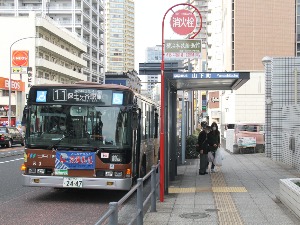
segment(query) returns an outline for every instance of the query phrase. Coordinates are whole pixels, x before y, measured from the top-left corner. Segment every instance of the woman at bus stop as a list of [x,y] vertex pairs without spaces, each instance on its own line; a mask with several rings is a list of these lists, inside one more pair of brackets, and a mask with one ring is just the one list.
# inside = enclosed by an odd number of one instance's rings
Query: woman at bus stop
[[[220,146],[220,133],[218,129],[217,123],[215,122],[214,121],[211,125],[211,131],[207,136],[207,141],[209,146],[208,147],[208,151],[212,153],[213,157],[215,157],[215,153],[216,151]],[[215,166],[212,162],[211,171],[212,172],[214,172],[214,168]]]

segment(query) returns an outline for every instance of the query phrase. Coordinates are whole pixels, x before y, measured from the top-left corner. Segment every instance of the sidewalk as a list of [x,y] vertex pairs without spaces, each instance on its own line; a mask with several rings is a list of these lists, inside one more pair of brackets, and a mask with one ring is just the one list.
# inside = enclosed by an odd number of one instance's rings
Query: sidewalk
[[295,170],[284,165],[282,163],[273,161],[262,154],[237,154],[233,155],[223,151],[225,158],[219,172],[205,175],[198,175],[199,159],[187,160],[187,164],[178,166],[178,175],[175,180],[170,182],[169,194],[165,195],[164,202],[157,201],[157,212],[151,212],[148,210],[144,217],[144,225],[195,225],[197,224],[214,225],[218,224],[223,225],[243,224],[248,225],[289,225],[300,224],[300,219],[297,217],[279,201],[279,179],[300,177],[300,173]]

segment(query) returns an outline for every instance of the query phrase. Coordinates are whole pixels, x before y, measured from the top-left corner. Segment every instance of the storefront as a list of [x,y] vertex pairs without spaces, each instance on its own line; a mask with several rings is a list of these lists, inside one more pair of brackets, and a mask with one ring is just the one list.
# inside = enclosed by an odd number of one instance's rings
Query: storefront
[[[0,105],[0,126],[7,126],[8,124],[9,103],[9,79],[7,78],[0,77],[0,101],[3,105]],[[11,80],[11,92],[12,90],[11,99],[11,126],[16,126],[17,118],[18,110],[19,112],[18,107],[25,107],[22,105],[17,105],[18,100],[17,99],[18,93],[21,93],[25,91],[25,83],[20,80]]]

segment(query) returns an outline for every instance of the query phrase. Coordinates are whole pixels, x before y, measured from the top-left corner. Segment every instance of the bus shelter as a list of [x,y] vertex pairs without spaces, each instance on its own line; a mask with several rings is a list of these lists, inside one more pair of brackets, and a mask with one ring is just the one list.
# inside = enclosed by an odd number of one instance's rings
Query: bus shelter
[[[169,182],[175,180],[175,176],[177,175],[177,151],[178,147],[177,136],[177,91],[181,90],[185,91],[208,90],[237,90],[250,79],[250,72],[178,72],[185,68],[176,62],[170,62],[165,64],[164,77],[164,82],[165,86],[164,93],[164,101],[161,105],[164,109],[164,162],[162,162],[164,165],[164,190],[166,194],[168,192]],[[160,74],[160,63],[140,63],[139,68],[139,75],[155,75]]]

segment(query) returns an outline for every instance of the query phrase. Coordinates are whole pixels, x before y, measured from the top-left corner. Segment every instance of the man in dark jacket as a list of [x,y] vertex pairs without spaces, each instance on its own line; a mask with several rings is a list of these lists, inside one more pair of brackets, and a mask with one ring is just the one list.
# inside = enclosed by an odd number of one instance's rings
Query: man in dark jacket
[[201,127],[202,129],[198,136],[198,146],[197,146],[199,150],[200,156],[200,162],[199,175],[204,175],[206,174],[207,162],[208,162],[207,159],[207,123],[206,121],[202,121],[201,123]]

